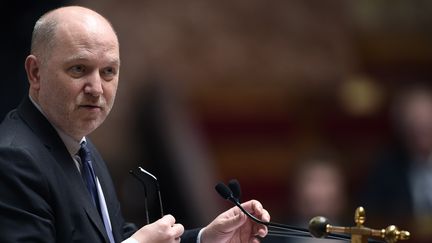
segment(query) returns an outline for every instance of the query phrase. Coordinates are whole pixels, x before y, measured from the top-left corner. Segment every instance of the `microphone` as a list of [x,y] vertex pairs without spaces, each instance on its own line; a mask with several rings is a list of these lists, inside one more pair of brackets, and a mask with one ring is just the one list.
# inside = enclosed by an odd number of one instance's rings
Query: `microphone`
[[241,199],[241,191],[240,184],[237,179],[231,179],[228,184],[229,189],[232,191],[234,198],[236,198],[240,203]]
[[[223,183],[219,182],[215,187],[216,190],[220,196],[236,205],[236,206],[252,220],[257,223],[264,225],[272,229],[278,229],[276,230],[269,230],[268,235],[283,237],[293,237],[312,238],[308,230],[303,228],[282,224],[279,223],[262,221],[251,214],[245,209],[241,205],[239,201],[234,197],[233,193],[230,188]],[[333,235],[328,235],[327,239],[333,239],[346,240],[350,238],[342,236],[331,234]],[[240,188],[238,183],[237,188]],[[233,186],[236,183],[232,183]]]

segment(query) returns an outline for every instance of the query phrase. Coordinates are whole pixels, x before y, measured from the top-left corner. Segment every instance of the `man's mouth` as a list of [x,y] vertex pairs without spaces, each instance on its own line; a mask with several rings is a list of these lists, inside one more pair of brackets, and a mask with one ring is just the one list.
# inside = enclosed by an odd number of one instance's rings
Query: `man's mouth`
[[81,105],[78,107],[91,110],[101,110],[102,108],[102,106],[94,105]]

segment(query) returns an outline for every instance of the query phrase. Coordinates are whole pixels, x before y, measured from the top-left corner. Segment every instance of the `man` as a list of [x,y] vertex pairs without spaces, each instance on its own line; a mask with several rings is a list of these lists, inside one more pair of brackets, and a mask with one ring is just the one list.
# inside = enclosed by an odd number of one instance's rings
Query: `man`
[[[31,53],[24,62],[30,86],[28,95],[16,110],[10,112],[0,126],[0,242],[167,242],[189,242],[258,242],[257,236],[264,237],[267,233],[267,228],[252,222],[235,207],[221,214],[212,222],[204,228],[185,232],[181,224],[176,223],[173,216],[167,215],[155,222],[138,229],[133,225],[124,221],[108,170],[102,158],[87,136],[105,120],[113,105],[118,83],[120,63],[118,39],[110,24],[105,18],[93,11],[82,7],[71,6],[57,9],[47,13],[38,20],[33,31]],[[270,216],[258,201],[252,200],[243,204],[245,208],[264,221],[270,221]]]
[[365,179],[366,183],[360,199],[371,216],[375,217],[374,221],[391,222],[411,232],[416,238],[416,242],[430,242],[432,235],[432,184],[432,90],[429,83],[410,82],[397,90],[391,105],[391,120],[395,134],[395,139],[378,154],[374,160],[369,175]]

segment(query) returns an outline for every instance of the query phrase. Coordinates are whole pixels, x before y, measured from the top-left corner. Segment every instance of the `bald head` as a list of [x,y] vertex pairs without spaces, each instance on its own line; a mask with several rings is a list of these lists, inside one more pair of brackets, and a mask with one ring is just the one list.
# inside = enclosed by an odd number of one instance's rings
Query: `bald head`
[[90,9],[78,6],[70,6],[66,7],[62,7],[48,12],[39,18],[34,27],[32,35],[31,48],[31,54],[37,56],[43,63],[48,58],[52,50],[56,44],[57,36],[59,28],[64,28],[74,24],[77,24],[88,27],[98,25],[96,28],[104,27],[109,29],[115,33],[109,21],[101,15]]

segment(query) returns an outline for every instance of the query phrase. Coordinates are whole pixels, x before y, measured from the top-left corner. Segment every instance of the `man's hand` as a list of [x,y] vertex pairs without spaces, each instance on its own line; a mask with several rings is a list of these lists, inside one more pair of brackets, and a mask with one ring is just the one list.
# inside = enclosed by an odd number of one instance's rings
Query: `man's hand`
[[[255,223],[250,219],[236,206],[221,214],[207,226],[203,230],[201,237],[201,243],[234,243],[247,242],[258,243],[259,239],[255,237],[258,236],[263,237],[267,235],[267,227],[263,225]],[[270,214],[262,207],[261,203],[255,200],[251,200],[241,205],[255,217],[267,222],[270,220]]]
[[184,229],[183,225],[179,224],[175,224],[175,218],[171,215],[165,215],[164,217],[158,220],[151,224],[145,225],[132,235],[132,238],[136,239],[138,242],[143,243],[151,242],[152,243],[167,243],[176,242],[176,243],[180,242],[180,237],[183,233]]

